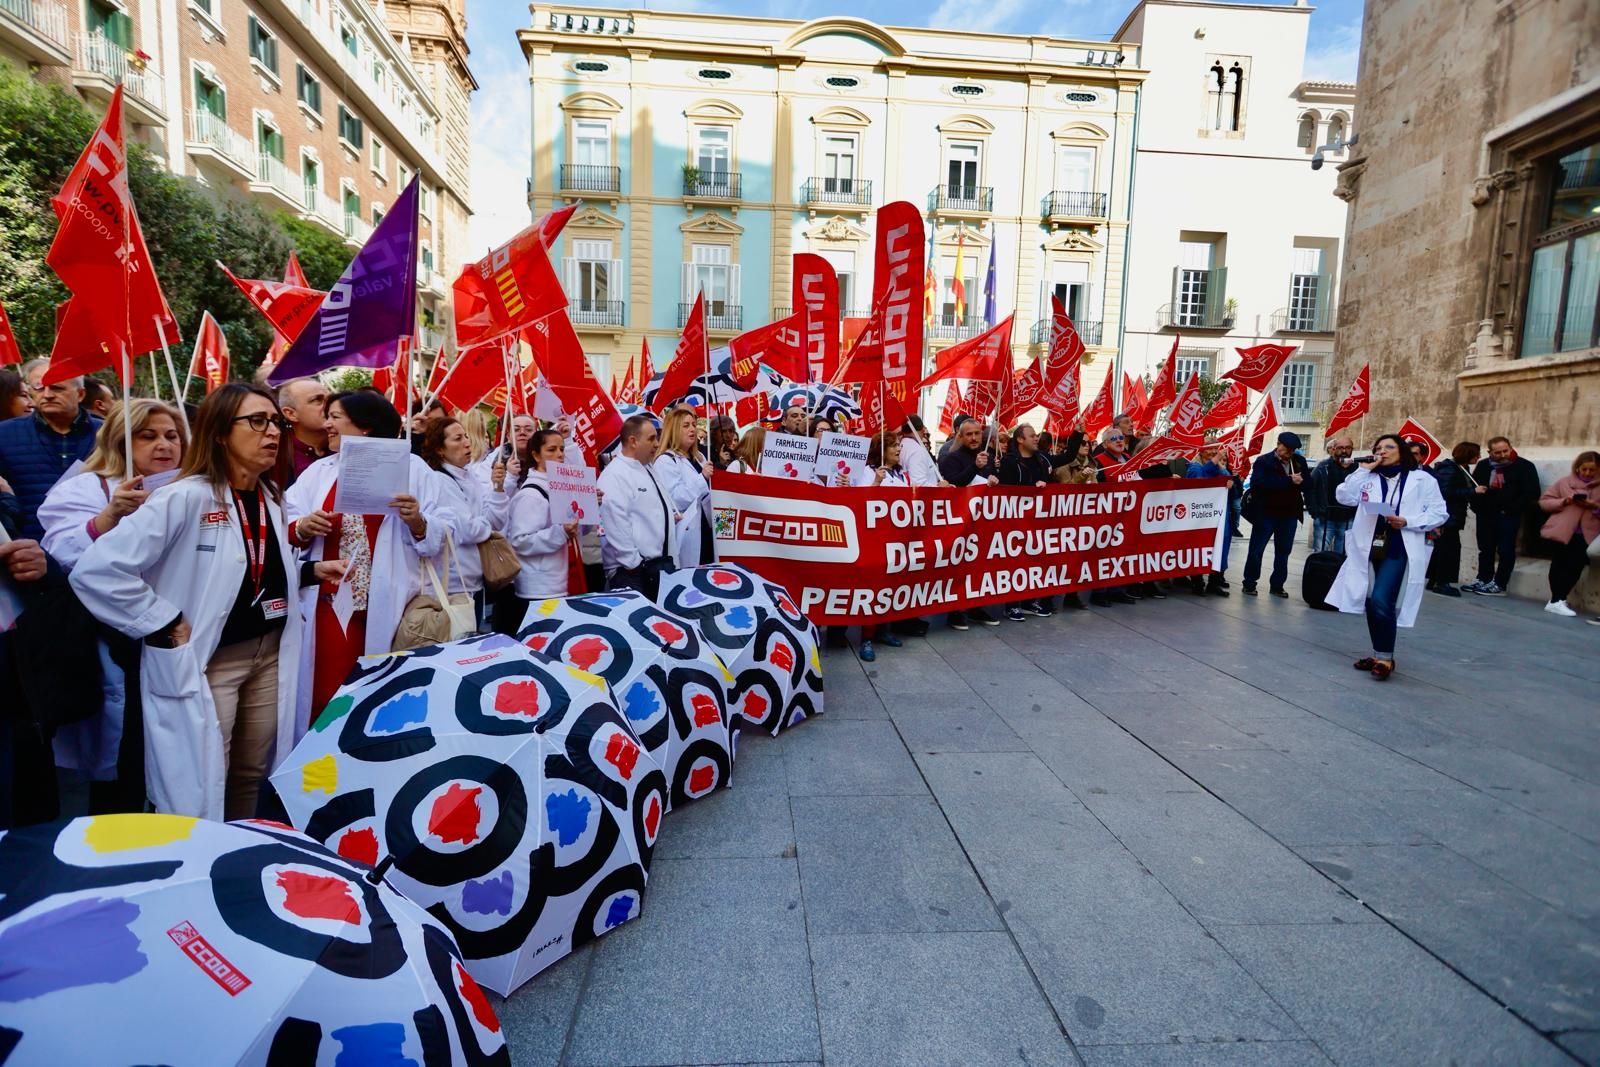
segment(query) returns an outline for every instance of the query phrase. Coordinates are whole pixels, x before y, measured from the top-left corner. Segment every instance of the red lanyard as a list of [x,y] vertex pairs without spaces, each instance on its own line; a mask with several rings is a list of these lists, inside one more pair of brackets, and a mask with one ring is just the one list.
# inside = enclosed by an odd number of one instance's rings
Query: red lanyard
[[259,526],[253,529],[246,516],[242,498],[237,491],[233,492],[247,553],[249,573],[255,593],[254,601],[259,601],[263,590],[264,573],[267,560],[268,521],[264,494],[258,489]]

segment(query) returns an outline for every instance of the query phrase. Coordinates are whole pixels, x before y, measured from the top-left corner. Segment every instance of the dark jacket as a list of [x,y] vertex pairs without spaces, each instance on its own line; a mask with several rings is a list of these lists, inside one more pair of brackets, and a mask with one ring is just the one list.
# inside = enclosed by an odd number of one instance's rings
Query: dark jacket
[[1438,481],[1450,518],[1446,528],[1464,530],[1468,508],[1474,496],[1474,484],[1465,470],[1451,458],[1445,458],[1434,465],[1433,473]]
[[939,474],[946,481],[956,486],[965,486],[972,483],[975,477],[986,477],[998,474],[992,462],[980,470],[977,466],[977,458],[981,450],[953,447],[938,460]]
[[0,474],[14,489],[20,514],[20,537],[38,540],[44,532],[37,520],[37,510],[47,494],[69,467],[88,456],[93,448],[100,421],[81,409],[67,434],[57,433],[37,412],[0,422]]
[[1014,447],[1001,458],[998,474],[1001,485],[1024,486],[1033,486],[1038,482],[1053,483],[1055,468],[1068,464],[1076,458],[1076,452],[1052,455],[1044,452],[1035,452],[1031,457],[1023,457]]
[[1305,495],[1306,510],[1314,517],[1336,521],[1352,521],[1356,512],[1356,508],[1338,503],[1335,493],[1339,485],[1358,467],[1354,464],[1346,465],[1338,462],[1332,457],[1327,457],[1311,471]]
[[[1489,488],[1482,494],[1474,493],[1471,503],[1472,509],[1481,515],[1522,514],[1536,503],[1542,491],[1538,471],[1530,461],[1519,457],[1504,469],[1502,488]],[[1492,484],[1494,471],[1492,461],[1484,459],[1474,468],[1473,477],[1477,484],[1487,487]]]
[[[1303,514],[1304,492],[1301,484],[1294,483],[1274,450],[1257,457],[1252,467],[1250,489],[1254,505],[1262,516],[1275,519],[1289,518],[1300,519]],[[1309,467],[1303,456],[1296,453],[1290,456],[1291,470],[1305,477]]]

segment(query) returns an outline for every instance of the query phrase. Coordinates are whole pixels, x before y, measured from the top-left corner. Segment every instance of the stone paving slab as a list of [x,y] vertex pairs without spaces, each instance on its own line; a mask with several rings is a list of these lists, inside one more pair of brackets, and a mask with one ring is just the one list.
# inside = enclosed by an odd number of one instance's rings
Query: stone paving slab
[[1082,1050],[1087,1067],[1327,1067],[1332,1063],[1313,1042],[1306,1041],[1270,1042],[1183,1043],[1089,1046]]

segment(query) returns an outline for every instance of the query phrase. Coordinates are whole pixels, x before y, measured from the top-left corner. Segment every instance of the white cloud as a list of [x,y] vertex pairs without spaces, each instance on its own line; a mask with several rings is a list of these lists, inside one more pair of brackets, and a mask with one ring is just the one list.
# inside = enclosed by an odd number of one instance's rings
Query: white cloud
[[1309,44],[1305,61],[1305,77],[1310,80],[1355,81],[1357,76],[1361,34],[1360,20],[1334,25]]
[[492,71],[480,74],[480,88],[472,100],[472,161],[471,202],[475,212],[469,231],[469,243],[463,258],[470,260],[480,258],[492,247],[503,243],[532,221],[526,204],[526,185],[530,164],[529,90],[526,69],[518,63],[498,65]]

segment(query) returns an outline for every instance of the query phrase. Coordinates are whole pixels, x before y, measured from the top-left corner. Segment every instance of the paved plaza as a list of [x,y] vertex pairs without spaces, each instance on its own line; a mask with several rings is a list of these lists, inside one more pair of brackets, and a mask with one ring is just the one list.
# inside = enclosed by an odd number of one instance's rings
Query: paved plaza
[[1600,1063],[1600,629],[1546,615],[1527,601],[1426,598],[1418,629],[1401,632],[1395,678],[1378,684],[1349,666],[1368,649],[1362,618],[1311,611],[1301,601],[1239,596],[1224,600],[1189,596],[952,633],[942,626],[863,665],[847,650],[827,655],[827,714],[780,737],[741,740],[732,789],[670,814],[657,849],[643,917],[557,965],[500,1007],[518,1065],[826,1064],[835,1067],[1019,1064],[1103,1067]]

